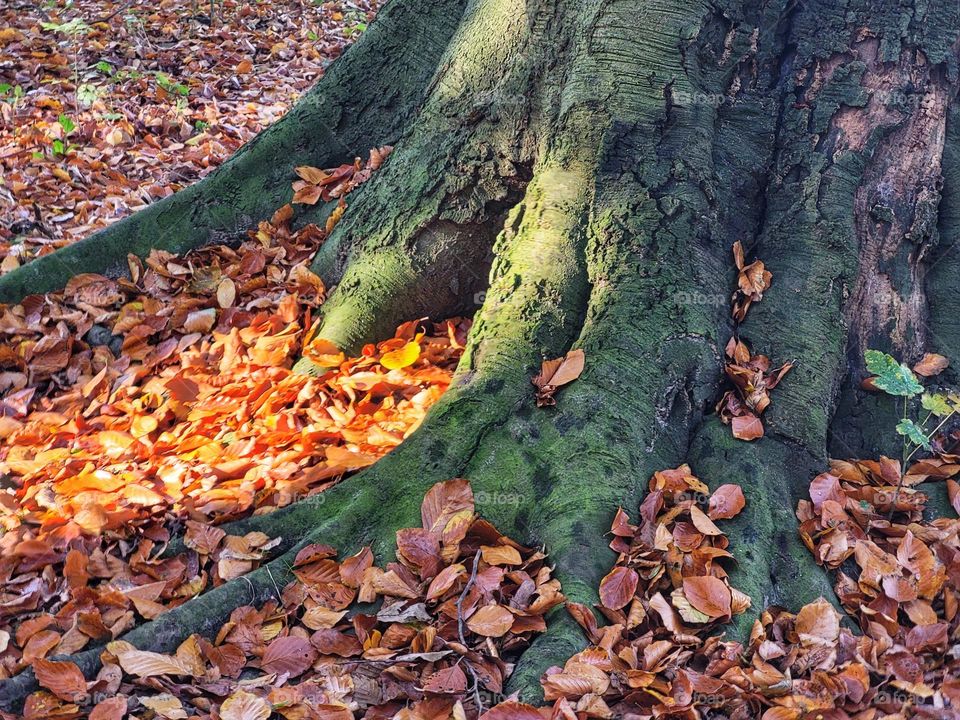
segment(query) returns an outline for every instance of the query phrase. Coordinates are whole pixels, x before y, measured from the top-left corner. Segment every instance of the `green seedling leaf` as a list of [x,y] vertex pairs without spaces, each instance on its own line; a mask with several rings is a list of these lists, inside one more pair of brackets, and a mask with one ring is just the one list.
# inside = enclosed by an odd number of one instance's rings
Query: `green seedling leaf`
[[902,419],[896,427],[898,434],[904,436],[915,445],[920,446],[928,450],[931,448],[931,442],[920,426],[910,419]]
[[938,417],[945,417],[953,413],[954,409],[948,401],[946,396],[942,394],[936,394],[924,393],[921,397],[921,403],[922,407]]
[[58,122],[64,130],[65,134],[69,135],[76,127],[75,123],[67,116],[61,113],[58,117]]
[[876,376],[872,381],[875,387],[891,395],[909,397],[913,397],[923,392],[923,388],[910,368],[904,364],[898,362],[890,355],[874,350],[866,350],[865,355],[867,370]]

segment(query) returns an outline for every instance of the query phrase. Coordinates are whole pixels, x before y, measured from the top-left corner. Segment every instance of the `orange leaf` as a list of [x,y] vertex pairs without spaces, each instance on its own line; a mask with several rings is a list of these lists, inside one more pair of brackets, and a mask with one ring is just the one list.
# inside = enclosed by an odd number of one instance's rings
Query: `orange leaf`
[[299,166],[295,168],[296,174],[301,178],[307,182],[315,185],[321,183],[329,177],[327,172],[311,166]]
[[711,520],[722,519],[728,519],[736,516],[745,507],[745,500],[741,486],[733,484],[723,484],[709,497],[708,516]]
[[683,592],[690,604],[697,610],[713,618],[729,617],[731,613],[731,593],[729,588],[721,579],[714,576],[694,576],[683,578]]
[[514,701],[507,701],[492,708],[480,716],[480,720],[543,720],[544,718],[535,707]]
[[33,663],[32,667],[38,683],[43,687],[48,689],[61,699],[73,702],[80,702],[86,697],[87,691],[86,681],[80,669],[73,662],[59,662],[42,659],[38,659]]
[[94,707],[89,716],[89,720],[122,720],[127,714],[127,698],[120,695],[103,700]]
[[505,607],[495,604],[480,607],[467,621],[467,625],[475,634],[487,637],[501,637],[509,631],[514,621],[514,615]]
[[617,566],[610,571],[601,581],[599,588],[600,599],[604,606],[612,610],[622,609],[632,600],[638,586],[639,576],[633,569],[621,566]]
[[918,374],[925,377],[930,377],[938,375],[949,366],[949,360],[945,357],[941,355],[932,353],[926,353],[920,361],[913,366],[913,371]]
[[439,694],[457,694],[465,691],[467,687],[467,681],[466,676],[462,669],[457,664],[452,666],[435,672],[428,676],[424,681],[423,690],[427,692]]
[[426,494],[421,507],[422,528],[440,537],[444,543],[455,543],[464,537],[474,514],[474,498],[469,482],[463,479],[455,479],[435,484]]
[[570,350],[563,358],[543,361],[540,372],[530,381],[538,388],[537,401],[539,406],[554,405],[553,395],[556,389],[577,379],[582,373],[585,363],[585,355],[582,349]]
[[690,509],[691,518],[694,525],[699,532],[705,535],[716,536],[724,534],[712,521],[709,517],[705,514],[694,504]]
[[266,649],[261,660],[261,668],[269,673],[286,674],[292,677],[299,676],[309,668],[316,659],[317,655],[315,650],[308,640],[295,636],[288,636],[275,639]]
[[751,414],[746,414],[732,418],[731,423],[734,437],[741,440],[750,441],[763,437],[764,431],[763,425],[759,418]]

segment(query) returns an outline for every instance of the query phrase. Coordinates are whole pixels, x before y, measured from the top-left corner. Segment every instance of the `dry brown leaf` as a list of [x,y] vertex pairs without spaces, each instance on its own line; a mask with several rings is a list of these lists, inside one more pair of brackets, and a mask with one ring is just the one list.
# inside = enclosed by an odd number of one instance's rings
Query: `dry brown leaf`
[[38,683],[43,687],[48,689],[61,699],[73,702],[80,702],[86,698],[87,692],[87,683],[80,669],[73,663],[39,659],[33,662],[32,667]]
[[262,698],[243,690],[237,690],[221,704],[219,712],[221,720],[267,720],[271,714],[272,710],[271,704]]
[[485,637],[499,638],[506,634],[512,626],[514,621],[514,615],[505,607],[495,604],[482,606],[468,619],[466,624],[472,632]]

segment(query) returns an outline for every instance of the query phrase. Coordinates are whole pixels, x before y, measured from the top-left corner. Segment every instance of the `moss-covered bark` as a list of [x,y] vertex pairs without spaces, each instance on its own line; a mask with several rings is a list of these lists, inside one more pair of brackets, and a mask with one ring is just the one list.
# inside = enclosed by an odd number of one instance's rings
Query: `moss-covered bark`
[[[825,468],[829,452],[849,457],[884,448],[873,427],[891,428],[884,407],[857,390],[863,347],[876,345],[911,357],[928,349],[960,361],[960,331],[952,305],[960,257],[951,251],[960,229],[958,126],[952,108],[960,17],[946,5],[729,0],[688,4],[669,0],[482,0],[426,4],[415,11],[397,1],[315,90],[331,105],[300,107],[289,116],[320,123],[344,148],[310,150],[329,158],[398,138],[389,163],[352,197],[347,214],[314,264],[334,291],[325,306],[320,335],[350,351],[410,318],[480,309],[455,383],[415,435],[379,463],[312,501],[248,520],[241,527],[283,537],[280,553],[316,539],[348,552],[370,543],[379,557],[390,556],[395,530],[416,523],[422,494],[435,482],[459,475],[471,479],[482,513],[516,539],[548,547],[567,596],[589,604],[613,559],[603,536],[618,505],[634,512],[652,471],[686,462],[711,486],[733,481],[743,485],[748,508],[730,525],[733,585],[749,593],[755,606],[732,630],[743,633],[759,610],[772,603],[793,607],[831,592],[831,578],[817,567],[797,537],[793,512],[810,479]],[[723,349],[732,332],[728,303],[734,280],[730,248],[739,239],[774,272],[774,285],[738,330],[756,351],[797,365],[774,393],[763,441],[742,444],[710,413],[719,395]],[[237,604],[261,600],[286,578],[283,557],[246,580],[236,581],[130,635],[131,641],[169,649],[174,632],[209,631]],[[581,647],[582,635],[561,610],[550,619],[550,629],[522,658],[510,686],[534,698],[540,672]],[[530,380],[542,359],[561,355],[574,346],[586,351],[587,369],[576,383],[562,390],[555,409],[535,408]],[[282,168],[256,181],[286,194],[293,164],[325,164],[296,145],[283,145]],[[223,187],[247,180],[249,158],[276,152],[269,134],[221,171]],[[355,80],[389,67],[407,81],[361,100],[343,89],[391,86],[391,76]],[[0,689],[0,701],[11,703],[31,685],[27,676]],[[404,32],[418,31],[417,60],[396,49]],[[147,242],[136,228],[155,222],[146,215],[128,225],[131,243]],[[0,284],[0,294],[17,297],[23,276]],[[217,227],[239,227],[245,217],[226,213]],[[102,270],[111,264],[90,259],[82,268]],[[301,222],[318,218],[318,208],[304,212]],[[58,263],[55,255],[32,273]]]

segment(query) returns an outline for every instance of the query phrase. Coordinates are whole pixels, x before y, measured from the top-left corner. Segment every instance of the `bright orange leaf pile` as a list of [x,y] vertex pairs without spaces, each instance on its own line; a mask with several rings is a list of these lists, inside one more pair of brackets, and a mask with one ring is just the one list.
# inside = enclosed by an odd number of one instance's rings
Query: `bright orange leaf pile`
[[97,0],[58,0],[46,3],[1,3],[0,13],[0,274],[30,259],[76,240],[208,174],[262,129],[279,119],[343,49],[363,32],[381,3],[377,0],[305,3],[281,0],[258,4],[233,0],[162,0],[150,3],[120,3]]
[[[407,323],[391,338],[349,359],[326,343],[309,343],[313,316],[326,291],[308,264],[327,232],[312,225],[292,233],[288,205],[238,247],[209,246],[180,258],[156,251],[143,263],[131,258],[131,281],[86,274],[73,279],[63,293],[29,297],[19,306],[0,307],[0,392],[0,470],[7,479],[0,495],[0,578],[0,675],[9,676],[45,656],[75,652],[93,642],[114,638],[141,618],[149,619],[214,585],[253,569],[275,540],[259,534],[230,537],[210,525],[264,508],[285,505],[330,486],[346,473],[372,464],[410,434],[449,384],[470,322]],[[163,560],[152,557],[186,519],[188,554]],[[315,378],[293,372],[291,368],[303,349],[331,369]]]
[[[292,569],[298,578],[284,589],[280,598],[262,608],[239,607],[213,640],[191,635],[172,656],[139,650],[121,640],[108,643],[102,655],[105,663],[97,679],[88,684],[72,663],[40,660],[34,664],[42,689],[29,697],[23,714],[28,720],[88,716],[96,720],[121,720],[129,705],[138,717],[264,720],[273,713],[287,720],[349,720],[361,716],[369,720],[419,720],[475,717],[487,698],[500,694],[511,667],[509,659],[527,646],[532,636],[546,629],[542,614],[564,601],[542,553],[520,546],[474,515],[474,498],[466,480],[453,480],[433,486],[422,502],[422,526],[397,532],[398,561],[379,569],[368,547],[340,562],[335,549],[324,545],[308,545],[298,555]],[[381,602],[376,609],[354,603]]]

